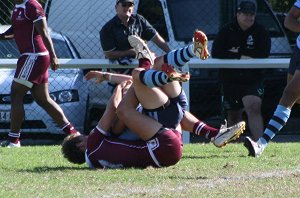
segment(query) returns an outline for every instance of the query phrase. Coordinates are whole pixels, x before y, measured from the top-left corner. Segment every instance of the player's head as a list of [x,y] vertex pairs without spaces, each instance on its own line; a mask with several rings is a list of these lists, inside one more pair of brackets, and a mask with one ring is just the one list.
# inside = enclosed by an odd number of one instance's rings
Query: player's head
[[85,151],[87,139],[87,136],[81,135],[77,135],[73,134],[75,135],[70,135],[65,138],[62,144],[62,153],[65,158],[69,161],[76,164],[83,164],[85,161]]

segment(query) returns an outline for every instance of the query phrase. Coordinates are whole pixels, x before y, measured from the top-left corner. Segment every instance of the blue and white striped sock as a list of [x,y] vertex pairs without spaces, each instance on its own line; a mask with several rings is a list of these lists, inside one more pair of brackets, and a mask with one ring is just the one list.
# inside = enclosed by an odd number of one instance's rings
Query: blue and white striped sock
[[289,109],[281,105],[278,105],[271,120],[269,122],[265,130],[263,135],[260,139],[261,142],[264,147],[267,145],[270,140],[274,138],[274,137],[282,128],[286,123],[290,115],[291,111],[291,109]]
[[168,77],[164,72],[151,69],[150,70],[142,71],[140,74],[140,81],[147,86],[151,88],[155,87],[159,87],[164,85],[170,82],[171,82]]
[[189,45],[189,46],[175,50],[171,51],[172,52],[167,53],[167,63],[176,67],[181,67],[185,65],[188,61],[195,56],[194,52],[193,51],[193,45]]

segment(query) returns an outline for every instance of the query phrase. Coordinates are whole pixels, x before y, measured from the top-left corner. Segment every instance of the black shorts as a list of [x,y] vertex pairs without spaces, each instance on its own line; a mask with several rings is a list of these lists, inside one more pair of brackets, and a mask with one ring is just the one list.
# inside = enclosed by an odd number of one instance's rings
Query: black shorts
[[292,54],[289,65],[288,73],[292,75],[294,75],[294,74],[296,70],[300,70],[300,49],[297,47],[296,46]]
[[152,110],[147,109],[143,109],[143,113],[144,113],[150,117],[151,117],[156,120],[160,123],[165,127],[167,128],[171,128],[176,129],[176,128],[180,123],[183,117],[184,113],[184,111],[179,103],[176,103],[172,101],[169,101],[169,104],[165,106],[160,107],[156,109],[150,109]]
[[244,106],[243,105],[242,98],[249,95],[259,96],[262,100],[264,93],[264,87],[262,83],[248,84],[235,84],[225,83],[222,85],[223,97],[223,105],[225,110],[238,110],[243,108]]

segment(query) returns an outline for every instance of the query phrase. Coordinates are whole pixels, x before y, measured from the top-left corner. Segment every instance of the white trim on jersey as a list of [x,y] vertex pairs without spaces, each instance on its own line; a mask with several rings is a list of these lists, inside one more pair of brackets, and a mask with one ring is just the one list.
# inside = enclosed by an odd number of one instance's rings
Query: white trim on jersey
[[149,153],[151,157],[155,163],[158,167],[163,167],[160,164],[153,151],[159,147],[159,142],[157,138],[147,141],[147,145]]
[[14,81],[25,86],[29,88],[32,88],[33,87],[33,83],[32,83],[29,81],[22,79],[14,78],[13,81]]
[[35,28],[33,23],[32,25],[32,29],[31,33],[32,33],[31,37],[31,41],[33,52],[36,53],[34,42],[34,34]]
[[15,7],[16,8],[24,8],[25,10],[25,4],[30,0],[25,0],[24,2],[20,4],[16,4]]
[[29,77],[31,73],[34,66],[35,62],[38,57],[39,56],[35,54],[31,54],[33,55],[28,56],[18,76],[16,77],[19,79],[28,80]]
[[25,55],[30,56],[35,55],[40,56],[44,56],[49,55],[49,52],[47,51],[43,52],[33,53],[22,53],[21,56]]
[[101,133],[106,136],[107,136],[111,135],[109,133],[105,131],[101,128],[98,126],[96,126],[96,129]]
[[46,20],[46,17],[44,16],[39,16],[37,19],[33,20],[33,24],[34,23],[37,21],[44,19]]
[[85,158],[86,164],[90,167],[88,168],[94,169],[95,168],[92,163],[89,159],[87,154],[87,150],[86,150],[85,154]]

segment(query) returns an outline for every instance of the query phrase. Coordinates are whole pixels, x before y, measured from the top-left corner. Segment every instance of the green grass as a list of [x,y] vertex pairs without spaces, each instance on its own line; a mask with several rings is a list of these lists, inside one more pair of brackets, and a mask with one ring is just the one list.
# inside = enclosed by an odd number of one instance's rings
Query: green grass
[[183,159],[176,165],[171,167],[159,169],[150,168],[144,169],[96,170],[89,170],[86,165],[79,166],[68,163],[61,155],[59,146],[30,146],[14,149],[0,148],[0,197],[125,197],[248,197],[299,197],[300,193],[300,143],[271,143],[260,158],[247,157],[247,152],[242,144],[231,144],[221,150],[210,144],[193,144],[185,145]]

